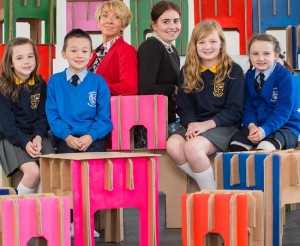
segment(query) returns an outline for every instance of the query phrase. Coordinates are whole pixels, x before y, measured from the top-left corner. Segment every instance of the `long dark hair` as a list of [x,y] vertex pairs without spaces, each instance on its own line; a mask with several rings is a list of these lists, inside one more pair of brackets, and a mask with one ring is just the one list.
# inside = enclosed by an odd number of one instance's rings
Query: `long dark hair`
[[32,78],[35,80],[35,86],[40,86],[40,82],[42,81],[42,77],[36,73],[39,65],[39,61],[38,54],[36,48],[34,44],[30,39],[22,37],[18,37],[9,41],[6,47],[3,57],[1,65],[0,86],[0,92],[1,94],[15,102],[18,100],[19,86],[15,83],[14,76],[14,70],[12,66],[12,56],[13,48],[20,45],[29,44],[32,46],[36,62],[36,66],[30,75],[30,76],[24,83],[24,87],[26,91],[29,91],[28,81]]

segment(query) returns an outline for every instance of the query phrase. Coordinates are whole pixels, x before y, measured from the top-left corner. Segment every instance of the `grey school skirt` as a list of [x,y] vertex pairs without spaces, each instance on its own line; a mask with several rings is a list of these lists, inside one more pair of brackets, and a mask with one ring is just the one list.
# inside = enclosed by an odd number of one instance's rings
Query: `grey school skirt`
[[[225,152],[226,151],[228,151],[228,147],[230,143],[232,137],[238,130],[238,128],[234,126],[229,126],[231,127],[218,127],[208,130],[205,132],[200,134],[200,136],[202,136],[207,139],[211,142],[221,150]],[[179,135],[185,138],[186,128],[182,127],[174,133]]]
[[[20,147],[12,144],[6,139],[0,139],[0,163],[2,166],[6,174],[6,176],[8,176],[12,175],[17,168],[23,164],[27,162],[33,162],[33,161],[37,162],[39,158],[33,158],[28,155],[27,152]],[[49,138],[44,137],[42,141],[42,154],[46,154],[55,153],[50,140]]]

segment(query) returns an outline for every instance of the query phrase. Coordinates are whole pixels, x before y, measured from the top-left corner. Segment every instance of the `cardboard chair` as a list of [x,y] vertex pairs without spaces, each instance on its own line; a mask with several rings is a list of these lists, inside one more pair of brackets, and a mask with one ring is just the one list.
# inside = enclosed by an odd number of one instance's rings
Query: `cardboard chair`
[[[66,161],[66,163],[70,163],[71,176],[66,177],[67,181],[71,177],[73,206],[74,210],[74,241],[75,245],[95,245],[93,233],[94,227],[94,213],[99,210],[129,207],[135,207],[139,209],[140,213],[140,246],[150,246],[159,245],[158,195],[158,154],[133,153],[101,152],[97,153],[54,154],[42,156],[40,160],[42,184],[43,191],[49,188],[49,175],[52,165],[55,170],[62,169],[64,165],[59,163]],[[52,182],[52,187],[56,187],[61,186],[63,177],[59,177]]]
[[[71,159],[57,158],[43,158],[43,156],[40,160],[40,167],[42,187],[42,192],[47,193],[53,193],[58,196],[69,196],[71,203],[71,208],[73,208],[72,180],[71,167]],[[121,218],[119,214],[109,213],[106,211],[105,215],[102,217],[97,216],[95,219],[95,229],[99,230],[104,229],[104,242],[119,242],[123,241],[122,234],[123,232],[121,226]],[[118,225],[113,224],[116,220]]]
[[47,241],[49,245],[58,246],[71,246],[70,227],[70,204],[68,198],[61,198],[57,197],[52,194],[34,194],[30,195],[18,195],[0,196],[1,226],[1,231],[0,235],[1,245],[6,246],[16,245],[25,246],[32,237],[44,237]]
[[133,148],[130,143],[131,130],[134,126],[143,125],[147,130],[147,150],[161,149],[165,149],[165,147],[167,136],[167,97],[160,95],[141,95],[139,96],[111,96],[111,119],[114,127],[111,133],[112,141],[112,150],[129,150]]
[[16,23],[19,21],[24,21],[28,22],[32,25],[31,30],[36,32],[37,38],[32,39],[38,41],[41,31],[36,30],[35,28],[41,29],[40,21],[43,20],[45,21],[45,44],[55,44],[56,20],[56,1],[52,0],[45,1],[35,0],[22,0],[17,1],[9,0],[0,0],[0,13],[4,13],[0,17],[0,21],[4,23],[4,43],[6,43],[11,39],[16,37]]
[[160,154],[159,167],[159,190],[165,194],[166,198],[166,228],[181,228],[182,224],[181,216],[179,216],[181,212],[181,194],[188,192],[188,184],[187,175],[179,168],[177,166],[173,159],[169,156],[166,150],[155,150],[154,153],[156,154]]
[[215,159],[215,172],[217,183],[217,189],[259,190],[264,191],[265,201],[265,229],[266,227],[265,235],[266,235],[265,239],[266,245],[275,246],[281,245],[282,234],[281,219],[281,181],[282,163],[278,154],[269,155],[271,153],[240,152],[242,153],[219,153]]
[[[263,234],[263,226],[264,226],[262,213],[263,199],[263,193],[260,191],[251,192],[247,191],[238,191],[219,190],[215,191],[202,191],[197,193],[185,194],[182,197],[182,216],[183,226],[182,237],[183,245],[189,245],[202,246],[206,245],[206,236],[210,233],[217,233],[221,235],[224,240],[224,246],[230,245],[235,246],[241,245],[245,246],[249,245],[248,242],[252,245],[264,245]],[[250,241],[248,241],[248,232],[250,235]],[[208,240],[208,244],[216,246],[216,244],[211,244]]]
[[217,0],[213,1],[209,0],[204,0],[200,1],[198,0],[194,0],[194,5],[195,25],[205,19],[213,19],[219,22],[223,29],[237,29],[239,33],[240,37],[240,54],[243,55],[247,53],[248,41],[252,36],[252,0],[243,0],[245,1],[237,0],[229,0],[231,1]]
[[66,5],[66,16],[67,32],[68,32],[75,28],[80,28],[88,32],[95,32],[99,33],[100,31],[98,25],[98,21],[96,20],[95,13],[96,10],[103,1],[95,0],[79,1],[67,0]]

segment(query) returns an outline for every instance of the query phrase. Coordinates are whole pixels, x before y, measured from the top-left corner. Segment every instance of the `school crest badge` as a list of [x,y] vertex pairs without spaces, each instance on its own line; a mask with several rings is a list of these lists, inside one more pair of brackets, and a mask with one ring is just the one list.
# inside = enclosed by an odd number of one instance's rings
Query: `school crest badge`
[[273,102],[277,102],[279,98],[279,94],[278,89],[277,87],[274,87],[272,93],[272,97],[271,101]]
[[31,106],[32,109],[37,109],[38,106],[40,101],[40,93],[38,93],[30,96]]
[[226,83],[222,82],[217,82],[219,83],[214,83],[214,89],[213,94],[215,97],[219,97],[223,96],[224,92],[224,84]]
[[91,107],[96,107],[96,104],[97,92],[93,91],[91,92],[89,92],[89,100],[88,105]]

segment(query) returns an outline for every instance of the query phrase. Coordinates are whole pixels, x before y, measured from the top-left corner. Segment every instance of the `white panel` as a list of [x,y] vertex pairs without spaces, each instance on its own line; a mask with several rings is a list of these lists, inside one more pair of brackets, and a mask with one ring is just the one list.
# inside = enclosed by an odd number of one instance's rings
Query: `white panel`
[[230,31],[225,29],[224,32],[226,40],[227,50],[228,54],[232,56],[235,55],[239,55],[240,53],[240,45],[239,41],[240,37],[238,31],[234,31],[230,30]]

